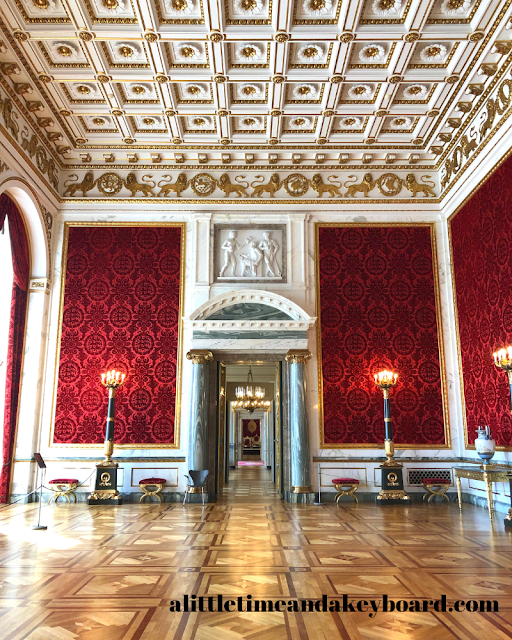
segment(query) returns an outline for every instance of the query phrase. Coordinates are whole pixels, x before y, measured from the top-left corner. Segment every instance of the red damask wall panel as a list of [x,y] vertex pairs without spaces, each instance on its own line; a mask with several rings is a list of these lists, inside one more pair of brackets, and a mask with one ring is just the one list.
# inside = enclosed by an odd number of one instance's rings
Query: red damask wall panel
[[175,429],[177,384],[179,373],[180,296],[182,227],[178,225],[161,227],[105,226],[69,226],[67,251],[56,409],[53,443],[76,445],[101,444],[104,439],[107,410],[107,392],[100,382],[100,374],[113,367],[127,374],[126,382],[116,395],[116,424],[115,443],[128,446],[171,445],[176,444]]
[[392,392],[392,413],[396,445],[434,448],[446,446],[440,345],[438,337],[437,277],[434,271],[433,248],[430,225],[404,226],[318,226],[318,270],[321,353],[321,376],[323,383],[323,409],[322,446],[383,445],[384,437],[382,392],[373,384],[373,374],[382,369],[391,369],[399,373],[399,383]]
[[476,436],[475,431],[479,425],[489,425],[498,446],[510,449],[512,445],[512,420],[510,412],[510,395],[506,373],[497,370],[493,363],[492,353],[499,347],[512,344],[512,185],[510,178],[512,159],[508,159],[454,217],[450,224],[463,379],[468,440],[472,445]]
[[261,437],[260,428],[260,420],[258,419],[255,420],[251,419],[243,419],[242,422],[243,433],[243,437],[250,437],[252,438],[256,436],[259,438]]

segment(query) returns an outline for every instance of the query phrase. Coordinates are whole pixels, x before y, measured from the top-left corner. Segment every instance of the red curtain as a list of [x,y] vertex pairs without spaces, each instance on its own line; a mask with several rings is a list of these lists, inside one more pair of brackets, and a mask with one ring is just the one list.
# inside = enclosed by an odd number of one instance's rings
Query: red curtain
[[0,198],[0,229],[3,225],[7,216],[13,260],[13,281],[10,316],[7,359],[5,364],[6,373],[3,443],[3,463],[0,474],[0,502],[7,502],[10,491],[10,483],[12,466],[15,447],[15,438],[24,341],[29,273],[29,254],[27,236],[22,218],[16,206],[5,193]]

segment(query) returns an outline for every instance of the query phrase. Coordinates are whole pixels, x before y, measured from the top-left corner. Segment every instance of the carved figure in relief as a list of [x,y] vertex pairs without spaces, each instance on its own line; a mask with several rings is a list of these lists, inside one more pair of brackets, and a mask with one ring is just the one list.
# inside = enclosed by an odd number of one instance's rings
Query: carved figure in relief
[[50,157],[47,164],[47,173],[51,184],[57,191],[58,187],[58,176],[54,160]]
[[240,246],[236,239],[236,235],[237,235],[235,231],[230,231],[228,239],[223,242],[221,249],[224,250],[224,263],[219,273],[219,277],[223,277],[227,268],[231,266],[232,276],[236,276],[237,259],[235,255],[236,248]]
[[491,129],[496,115],[496,111],[497,101],[489,99],[486,106],[487,108],[487,113],[485,114],[485,118],[480,129],[480,141],[484,138]]
[[63,195],[65,197],[69,194],[72,198],[77,191],[81,191],[84,198],[86,193],[94,187],[96,183],[94,180],[93,174],[94,173],[90,171],[86,173],[82,182],[75,182],[78,180],[78,176],[75,174],[71,175],[69,179],[64,182],[64,186],[67,188]]
[[27,136],[28,130],[24,129],[21,133],[22,142],[21,146],[29,155],[32,158],[38,149],[39,141],[37,135],[33,134],[29,141]]
[[270,178],[269,182],[266,184],[260,184],[264,179],[262,175],[256,176],[256,180],[251,183],[251,187],[255,190],[252,192],[251,197],[261,197],[264,193],[269,192],[269,197],[273,198],[276,191],[278,191],[282,186],[283,182],[279,180],[279,176],[277,173],[273,173]]
[[280,277],[281,275],[279,268],[276,263],[276,257],[279,247],[276,241],[270,238],[270,234],[267,232],[263,232],[263,240],[259,243],[258,248],[262,251],[265,265],[265,271],[264,276],[276,277],[276,276]]
[[431,177],[429,176],[423,176],[420,178],[421,184],[416,181],[415,176],[411,173],[407,174],[406,179],[404,182],[404,186],[412,193],[412,197],[416,197],[417,193],[423,193],[425,198],[430,196],[437,197],[433,189],[435,187],[435,183],[431,181],[425,180]]
[[344,196],[355,197],[356,193],[361,192],[363,193],[365,197],[368,197],[368,193],[374,188],[375,184],[370,173],[366,173],[361,183],[357,184],[357,177],[353,175],[349,176],[349,180],[344,183],[344,187],[347,188],[347,191]]
[[[190,181],[187,182],[186,173],[180,173],[175,183],[161,181],[157,184],[160,190],[156,197],[160,197],[162,196],[167,197],[170,192],[175,192],[178,198],[180,197],[182,192],[186,190],[189,187]],[[170,180],[173,178],[169,175],[163,176],[164,180]]]
[[155,195],[152,190],[156,185],[154,181],[149,180],[152,176],[147,175],[142,177],[142,183],[138,183],[136,177],[135,173],[131,172],[128,175],[124,183],[126,187],[131,193],[131,197],[135,197],[139,191],[143,193],[145,197],[151,197]]
[[[476,131],[470,131],[470,138],[466,135],[462,136],[460,144],[465,157],[468,158],[475,150],[477,148]],[[471,133],[475,133],[475,137],[471,136]]]
[[234,181],[240,184],[234,184],[230,182],[229,174],[223,173],[220,178],[217,182],[219,188],[225,193],[225,197],[229,197],[231,193],[236,193],[240,197],[244,196],[249,197],[245,189],[249,186],[247,182],[241,182],[245,176],[236,176]]
[[13,137],[17,139],[19,129],[19,125],[14,121],[12,109],[12,102],[10,98],[4,98],[2,108],[2,113],[6,129],[9,129]]
[[333,197],[337,196],[341,197],[342,195],[339,190],[342,186],[340,182],[336,181],[337,176],[328,176],[327,181],[332,184],[325,184],[322,179],[321,175],[317,173],[313,177],[311,181],[308,181],[313,189],[317,191],[318,197],[322,198],[324,193],[329,193]]
[[263,256],[262,252],[258,249],[254,240],[250,240],[248,244],[248,250],[246,254],[240,254],[240,262],[242,266],[242,276],[251,276],[255,277],[257,274],[257,269],[261,261]]

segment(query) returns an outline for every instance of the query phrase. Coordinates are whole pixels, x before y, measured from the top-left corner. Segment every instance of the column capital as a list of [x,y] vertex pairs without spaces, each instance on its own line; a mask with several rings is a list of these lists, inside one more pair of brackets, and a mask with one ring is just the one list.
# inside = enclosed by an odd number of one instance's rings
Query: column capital
[[294,350],[289,350],[285,356],[286,362],[293,363],[306,363],[308,359],[312,358],[312,355],[310,351],[306,349],[296,349]]
[[193,364],[205,364],[208,362],[213,360],[213,356],[212,351],[199,349],[194,350],[190,350],[186,355],[186,359],[191,360]]

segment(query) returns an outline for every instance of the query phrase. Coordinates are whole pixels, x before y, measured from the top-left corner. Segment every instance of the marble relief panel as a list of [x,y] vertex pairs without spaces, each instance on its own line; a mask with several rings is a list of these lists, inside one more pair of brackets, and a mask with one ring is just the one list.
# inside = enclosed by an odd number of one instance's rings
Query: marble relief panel
[[286,282],[286,224],[214,224],[214,282],[221,283],[239,283],[274,282],[281,283]]

